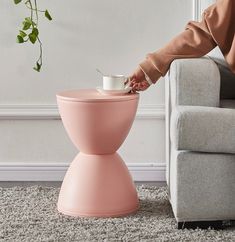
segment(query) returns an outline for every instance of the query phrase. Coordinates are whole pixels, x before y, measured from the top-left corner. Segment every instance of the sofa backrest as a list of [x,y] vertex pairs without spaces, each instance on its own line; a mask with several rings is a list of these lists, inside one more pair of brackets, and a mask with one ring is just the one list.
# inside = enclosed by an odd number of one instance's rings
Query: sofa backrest
[[220,75],[221,84],[220,89],[220,99],[235,99],[235,74],[231,72],[231,70],[227,67],[217,62],[217,66],[219,67]]

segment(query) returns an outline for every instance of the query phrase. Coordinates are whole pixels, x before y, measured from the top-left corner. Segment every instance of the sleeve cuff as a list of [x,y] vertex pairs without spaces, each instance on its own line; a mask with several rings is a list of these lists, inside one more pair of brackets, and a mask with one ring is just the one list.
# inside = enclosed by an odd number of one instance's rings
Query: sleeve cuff
[[[161,74],[151,62],[150,60],[146,59],[146,60],[139,64],[139,65],[141,69],[145,74],[151,81],[154,85],[156,83],[158,79],[162,76]],[[148,81],[147,78],[146,80]]]
[[149,77],[145,74],[145,78],[149,85],[152,85],[153,83]]

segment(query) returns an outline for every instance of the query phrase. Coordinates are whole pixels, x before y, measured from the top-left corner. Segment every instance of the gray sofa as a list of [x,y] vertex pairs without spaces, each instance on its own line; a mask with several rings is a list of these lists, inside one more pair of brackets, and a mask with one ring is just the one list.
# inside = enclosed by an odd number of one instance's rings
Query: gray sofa
[[197,227],[206,228],[210,226],[216,228],[229,224],[235,219],[235,75],[225,66],[215,62],[213,59],[206,56],[201,58],[183,59],[173,61],[169,71],[166,76],[166,147],[167,172],[166,176],[169,192],[169,197],[175,217],[178,223],[178,228],[193,228]]

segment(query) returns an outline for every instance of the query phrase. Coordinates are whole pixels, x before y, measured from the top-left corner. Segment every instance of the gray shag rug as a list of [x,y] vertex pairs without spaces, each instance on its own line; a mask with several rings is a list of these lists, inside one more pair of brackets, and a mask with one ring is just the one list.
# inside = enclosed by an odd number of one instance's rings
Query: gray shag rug
[[22,187],[0,188],[0,241],[5,242],[9,241],[13,242],[24,241],[59,241],[63,242],[70,241],[146,241],[235,241],[235,228],[231,227],[223,230],[211,230],[213,229],[203,230],[199,229],[193,230],[178,230],[167,196],[167,192],[166,187],[142,186],[137,187],[140,200],[140,209],[136,214],[121,218],[74,218],[62,215],[57,212],[56,206],[59,190],[58,188],[45,187],[39,186],[32,186],[30,187]]

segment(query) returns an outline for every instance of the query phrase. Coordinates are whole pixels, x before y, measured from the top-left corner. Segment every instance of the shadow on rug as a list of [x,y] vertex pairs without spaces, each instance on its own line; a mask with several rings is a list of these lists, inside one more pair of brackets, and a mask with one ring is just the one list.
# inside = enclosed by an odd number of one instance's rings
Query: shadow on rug
[[106,219],[100,218],[73,218],[59,214],[57,211],[56,206],[59,190],[58,188],[53,188],[37,186],[30,187],[0,188],[0,241],[64,241],[135,241],[235,241],[235,228],[230,228],[223,230],[202,230],[198,229],[194,230],[178,230],[171,208],[167,198],[167,192],[166,187],[140,186],[137,187],[140,200],[140,209],[136,214],[121,218],[110,218]]

